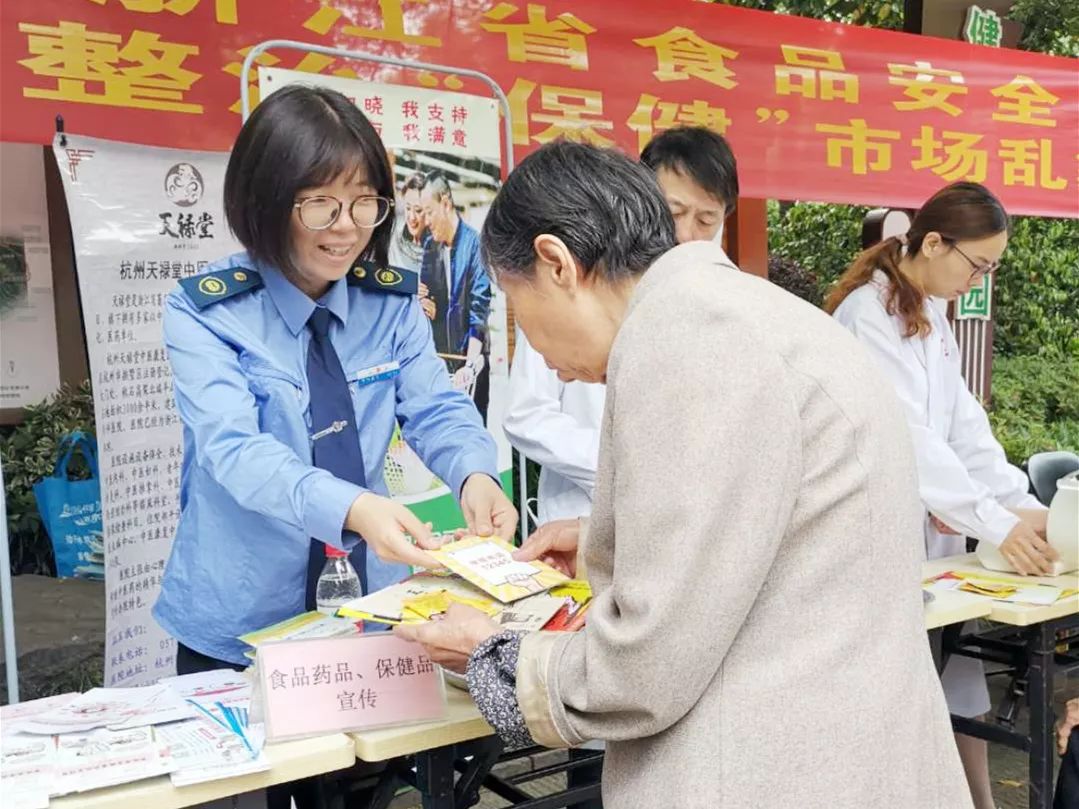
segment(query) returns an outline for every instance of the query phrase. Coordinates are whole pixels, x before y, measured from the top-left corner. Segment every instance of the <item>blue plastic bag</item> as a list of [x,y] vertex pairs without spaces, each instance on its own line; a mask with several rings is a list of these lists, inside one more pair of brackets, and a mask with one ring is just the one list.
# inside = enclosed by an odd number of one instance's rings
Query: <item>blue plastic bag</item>
[[[102,534],[102,519],[96,443],[92,437],[82,432],[74,432],[65,437],[60,445],[53,475],[43,479],[32,487],[41,518],[53,546],[58,578],[74,577],[104,579],[104,550]],[[68,466],[75,451],[81,451],[90,469],[91,477],[85,480],[68,480]]]

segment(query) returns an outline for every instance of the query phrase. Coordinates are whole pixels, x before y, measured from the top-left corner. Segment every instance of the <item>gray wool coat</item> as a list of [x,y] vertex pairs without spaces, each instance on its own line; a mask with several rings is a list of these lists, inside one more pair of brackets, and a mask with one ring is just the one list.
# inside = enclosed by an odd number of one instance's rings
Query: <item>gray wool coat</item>
[[739,272],[718,246],[701,242],[680,245],[660,258],[640,280],[610,355],[594,507],[582,553],[596,598],[582,632],[526,635],[520,650],[516,696],[534,739],[553,747],[608,740],[602,792],[607,809],[777,807],[962,809],[971,803],[926,637],[919,583],[924,542],[911,439],[895,394],[853,337],[827,315],[763,279]]

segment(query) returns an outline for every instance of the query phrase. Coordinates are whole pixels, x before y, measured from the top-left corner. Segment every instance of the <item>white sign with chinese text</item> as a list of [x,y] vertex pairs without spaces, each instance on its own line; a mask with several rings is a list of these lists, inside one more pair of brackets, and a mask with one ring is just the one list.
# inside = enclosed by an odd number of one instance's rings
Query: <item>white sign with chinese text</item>
[[441,671],[430,659],[421,645],[401,639],[387,631],[350,637],[276,642],[260,646],[257,658],[259,709],[266,724],[267,740],[274,741],[396,724],[403,724],[437,720],[445,715],[445,693]]
[[222,187],[228,154],[163,149],[69,135],[53,144],[68,201],[93,387],[99,457],[106,564],[107,615],[105,684],[125,686],[144,685],[174,673],[174,642],[150,617],[176,527],[182,454],[181,429],[174,407],[171,374],[160,330],[164,299],[181,278],[201,272],[208,263],[240,249],[228,231],[222,209]]
[[487,158],[498,162],[500,158],[500,145],[497,102],[493,98],[400,85],[386,84],[265,67],[259,67],[260,99],[289,84],[304,83],[335,90],[346,96],[364,112],[388,148],[403,148]]

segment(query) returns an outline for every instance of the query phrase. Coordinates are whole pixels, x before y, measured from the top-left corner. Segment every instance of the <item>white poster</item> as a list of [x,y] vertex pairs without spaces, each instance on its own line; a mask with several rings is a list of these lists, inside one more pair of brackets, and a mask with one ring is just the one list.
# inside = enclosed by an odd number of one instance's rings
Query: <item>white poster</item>
[[19,408],[39,403],[59,387],[59,373],[43,152],[39,145],[1,143],[0,148],[0,282],[0,408]]
[[213,261],[240,249],[228,230],[221,205],[227,154],[163,149],[67,135],[66,144],[54,143],[69,207],[94,393],[106,553],[107,627],[105,678],[106,685],[143,685],[174,674],[175,644],[151,617],[177,522],[182,449],[180,424],[175,411],[171,377],[160,328],[164,299],[181,278],[197,274]]
[[[452,384],[472,398],[498,446],[499,469],[506,491],[512,490],[511,450],[501,426],[508,397],[509,374],[507,309],[504,295],[492,281],[479,255],[479,234],[487,211],[501,184],[500,118],[497,102],[492,98],[399,85],[385,84],[271,68],[259,68],[260,97],[293,83],[321,86],[341,92],[363,110],[381,136],[393,163],[396,198],[396,223],[389,259],[391,265],[418,272],[421,284],[421,303],[431,322],[436,351],[445,360]],[[391,495],[410,506],[421,519],[432,522],[438,532],[461,527],[462,519],[454,497],[398,436],[392,443],[384,465],[384,478]]]

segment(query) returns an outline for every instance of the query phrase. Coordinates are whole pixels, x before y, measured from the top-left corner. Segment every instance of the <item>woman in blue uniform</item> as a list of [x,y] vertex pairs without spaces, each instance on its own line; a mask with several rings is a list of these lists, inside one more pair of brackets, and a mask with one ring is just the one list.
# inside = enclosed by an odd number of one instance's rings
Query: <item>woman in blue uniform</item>
[[429,323],[416,299],[416,276],[385,264],[393,223],[393,185],[386,151],[371,124],[341,93],[295,85],[276,92],[261,103],[239,133],[224,181],[228,224],[247,251],[216,262],[206,274],[186,280],[168,297],[163,325],[184,436],[179,525],[153,615],[178,641],[177,671],[185,673],[246,663],[239,635],[314,608],[314,587],[327,546],[348,551],[367,593],[405,577],[409,565],[433,566],[431,533],[409,510],[387,498],[381,467],[396,421],[425,464],[457,495],[470,531],[511,537],[518,515],[497,482],[496,449],[470,399],[452,390],[443,362],[434,353]]

